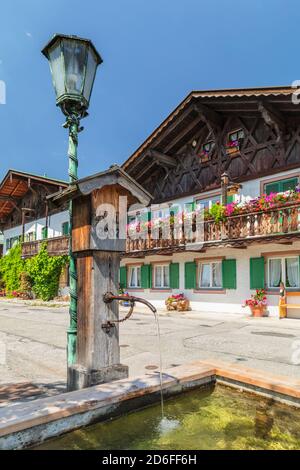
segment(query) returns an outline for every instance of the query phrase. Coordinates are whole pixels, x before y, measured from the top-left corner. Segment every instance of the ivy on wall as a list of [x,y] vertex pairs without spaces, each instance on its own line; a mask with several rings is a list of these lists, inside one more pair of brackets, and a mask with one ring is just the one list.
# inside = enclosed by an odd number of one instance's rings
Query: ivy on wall
[[21,259],[21,245],[19,244],[10,249],[8,254],[3,257],[0,261],[0,271],[1,277],[4,282],[7,294],[10,295],[13,291],[17,291],[21,289],[21,280],[26,273],[32,287],[32,290],[36,297],[46,301],[52,299],[57,295],[59,284],[59,279],[63,268],[68,262],[68,256],[48,256],[46,241],[41,247],[39,253],[35,256],[26,260]]
[[20,276],[21,272],[25,270],[25,261],[21,257],[21,244],[17,244],[10,249],[8,254],[4,256],[0,259],[0,274],[5,286],[6,291],[10,296],[13,291],[20,290]]

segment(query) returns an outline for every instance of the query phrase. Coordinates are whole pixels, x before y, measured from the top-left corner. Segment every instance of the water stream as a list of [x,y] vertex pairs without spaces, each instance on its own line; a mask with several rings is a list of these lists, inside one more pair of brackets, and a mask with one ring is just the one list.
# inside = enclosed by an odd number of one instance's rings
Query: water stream
[[157,331],[158,344],[159,358],[159,367],[160,387],[161,407],[161,413],[162,421],[164,418],[164,409],[163,388],[163,382],[162,361],[161,340],[160,330],[159,317],[157,311],[153,311],[154,314]]

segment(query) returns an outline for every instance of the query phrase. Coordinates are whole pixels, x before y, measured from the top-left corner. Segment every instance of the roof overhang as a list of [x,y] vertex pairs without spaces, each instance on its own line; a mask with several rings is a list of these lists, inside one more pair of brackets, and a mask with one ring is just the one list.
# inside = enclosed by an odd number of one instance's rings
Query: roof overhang
[[192,91],[169,115],[122,165],[122,168],[127,171],[131,171],[131,166],[140,156],[144,156],[149,149],[157,149],[157,143],[163,141],[166,133],[179,135],[183,128],[190,126],[192,132],[193,122],[197,127],[197,110],[194,106],[199,102],[213,111],[216,111],[221,114],[226,113],[228,108],[230,112],[238,112],[240,107],[248,112],[257,112],[259,115],[258,103],[262,101],[274,102],[282,111],[300,115],[300,105],[295,105],[292,99],[292,95],[297,92],[297,88],[292,86],[281,86],[279,87],[251,88],[225,89],[217,90]]
[[89,195],[92,191],[112,185],[118,185],[129,191],[141,204],[148,206],[152,198],[152,196],[139,184],[125,172],[122,168],[117,165],[112,165],[108,170],[80,179],[74,184],[62,191],[48,196],[47,199],[57,206],[69,201],[76,199],[77,197]]
[[11,169],[10,168],[0,183],[0,221],[3,221],[14,209],[18,207],[17,204],[27,193],[29,191],[33,184],[47,185],[55,186],[54,191],[56,191],[58,187],[65,188],[69,185],[67,182],[46,177]]

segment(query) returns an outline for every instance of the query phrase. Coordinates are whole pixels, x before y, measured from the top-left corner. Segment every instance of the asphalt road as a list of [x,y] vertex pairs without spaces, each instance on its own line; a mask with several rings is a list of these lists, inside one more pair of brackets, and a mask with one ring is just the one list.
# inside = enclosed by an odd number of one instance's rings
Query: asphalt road
[[[164,368],[186,363],[193,360],[218,359],[264,370],[280,375],[300,376],[300,320],[280,320],[273,318],[255,319],[239,315],[193,312],[186,314],[161,315],[160,320],[162,355]],[[0,301],[0,403],[1,401],[1,387],[13,383],[18,396],[18,386],[28,400],[36,389],[38,393],[56,393],[65,390],[66,366],[66,330],[69,318],[67,308],[59,308],[37,307]],[[152,313],[138,312],[131,319],[120,325],[121,362],[128,364],[131,376],[149,372],[159,365],[157,331]]]

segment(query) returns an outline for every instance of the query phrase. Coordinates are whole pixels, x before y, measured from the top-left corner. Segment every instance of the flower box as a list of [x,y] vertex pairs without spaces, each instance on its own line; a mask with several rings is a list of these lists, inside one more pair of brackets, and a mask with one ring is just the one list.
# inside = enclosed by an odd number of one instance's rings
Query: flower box
[[210,154],[202,154],[201,156],[200,154],[200,159],[202,163],[208,162],[210,158],[209,155]]
[[239,154],[240,151],[239,146],[233,146],[235,147],[230,147],[226,148],[226,154],[230,156],[234,156]]

